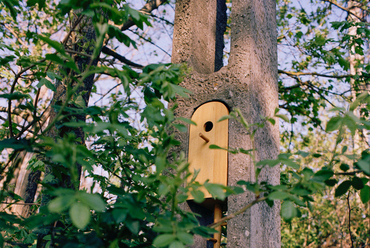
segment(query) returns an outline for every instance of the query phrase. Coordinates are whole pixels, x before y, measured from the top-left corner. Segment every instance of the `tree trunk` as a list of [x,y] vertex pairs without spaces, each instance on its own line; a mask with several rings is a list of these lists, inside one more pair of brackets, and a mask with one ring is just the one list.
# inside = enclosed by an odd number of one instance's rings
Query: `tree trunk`
[[[225,20],[218,19],[217,6],[224,5],[226,1],[207,0],[209,1],[181,0],[176,2],[176,11],[172,62],[177,63],[186,62],[193,70],[190,77],[185,80],[182,85],[193,92],[189,99],[179,99],[175,115],[191,118],[194,110],[202,104],[209,101],[220,101],[226,104],[229,109],[239,108],[250,124],[261,122],[260,116],[273,117],[278,104],[277,44],[275,2],[271,0],[252,0],[248,1],[236,0],[232,2],[231,23],[231,48],[229,64],[214,73],[216,55],[220,48],[216,46],[216,41],[222,34],[216,31]],[[227,223],[227,246],[232,248],[237,247],[280,247],[280,205],[278,201],[271,209],[266,203],[262,202]],[[269,124],[257,131],[254,143],[254,148],[248,132],[236,120],[229,120],[229,147],[249,149],[256,148],[256,161],[267,159],[275,159],[279,152],[279,133],[278,124],[273,125]],[[228,185],[234,186],[238,180],[253,181],[255,173],[252,159],[246,155],[240,154],[229,154],[228,165]],[[228,198],[228,214],[233,213],[254,200],[254,194],[247,193]],[[279,166],[272,168],[265,168],[258,179],[273,184],[279,184]],[[177,138],[183,143],[179,150],[187,151],[189,146],[188,139],[188,134],[180,133]],[[205,241],[197,240],[193,247],[207,247]],[[208,220],[212,217],[213,213],[208,212]],[[194,207],[187,206],[188,210]]]

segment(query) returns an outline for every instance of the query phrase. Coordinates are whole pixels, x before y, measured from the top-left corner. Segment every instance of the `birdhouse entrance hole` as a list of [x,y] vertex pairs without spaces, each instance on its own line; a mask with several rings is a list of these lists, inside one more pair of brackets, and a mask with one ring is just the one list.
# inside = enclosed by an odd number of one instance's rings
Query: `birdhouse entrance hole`
[[205,123],[204,126],[204,130],[207,132],[211,131],[213,127],[213,123],[210,121],[209,121]]

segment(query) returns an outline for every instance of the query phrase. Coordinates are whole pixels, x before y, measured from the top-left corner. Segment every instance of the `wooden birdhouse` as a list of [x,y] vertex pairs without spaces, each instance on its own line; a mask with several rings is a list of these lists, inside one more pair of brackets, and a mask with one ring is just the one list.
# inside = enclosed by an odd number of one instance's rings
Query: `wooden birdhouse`
[[[195,180],[202,184],[207,180],[211,183],[217,183],[227,185],[228,169],[228,155],[227,151],[218,149],[210,149],[209,146],[213,144],[223,148],[228,147],[228,119],[218,122],[218,120],[222,117],[229,114],[229,109],[222,103],[217,101],[214,101],[203,104],[197,108],[192,117],[191,120],[195,122],[198,126],[192,125],[190,126],[189,139],[189,151],[188,160],[190,164],[189,168],[191,172],[200,169],[200,173]],[[209,193],[205,191],[205,198],[213,198]],[[193,199],[190,196],[189,199]]]
[[[191,125],[189,133],[189,149],[188,160],[190,164],[189,169],[191,172],[200,169],[200,172],[195,180],[202,184],[207,180],[211,183],[217,183],[227,185],[228,171],[228,154],[226,150],[214,149],[210,149],[209,146],[213,144],[223,148],[228,148],[228,119],[218,122],[218,120],[222,117],[229,114],[228,108],[222,103],[217,101],[213,101],[200,105],[193,114],[191,120],[198,125]],[[213,209],[214,222],[216,222],[222,218],[222,206],[225,202],[222,203],[218,200],[214,200],[211,195],[205,189],[204,192],[206,200],[201,204],[208,209]],[[214,243],[213,248],[220,248],[221,238],[221,225],[215,229],[218,231],[210,241]],[[193,200],[193,196],[189,196],[189,200]]]

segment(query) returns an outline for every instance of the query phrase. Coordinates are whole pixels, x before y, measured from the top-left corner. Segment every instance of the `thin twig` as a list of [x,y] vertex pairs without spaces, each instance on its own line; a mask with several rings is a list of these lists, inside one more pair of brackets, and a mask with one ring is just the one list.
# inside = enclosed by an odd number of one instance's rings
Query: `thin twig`
[[310,85],[308,86],[314,91],[322,98],[328,102],[328,103],[334,107],[337,107],[335,105],[324,96],[316,89],[314,87],[310,87]]
[[123,84],[121,83],[118,84],[114,86],[110,89],[104,94],[100,97],[102,98],[99,98],[96,102],[95,100],[94,105],[101,100],[106,96],[114,89],[120,86],[121,85]]
[[229,220],[244,212],[255,204],[259,202],[264,201],[268,198],[266,197],[261,197],[256,199],[244,207],[234,213],[232,213],[216,222],[212,223],[213,224],[208,225],[208,227],[213,228],[215,228],[221,225],[228,220]]
[[66,52],[76,54],[81,56],[90,57],[91,59],[92,56],[88,54],[76,51],[75,50],[65,49]]
[[[22,136],[24,132],[28,130],[31,126],[35,124],[38,120],[37,118],[34,118],[32,122],[31,122],[20,131],[15,138],[17,138],[21,137],[21,134]],[[46,117],[42,119],[44,119],[46,121],[49,116],[50,110],[50,106],[39,116],[40,120],[44,115],[46,113],[47,113]],[[42,128],[41,126],[43,125],[40,125],[40,129]]]
[[171,57],[171,54],[170,54],[162,48],[153,42],[143,36],[136,32],[131,30],[128,30],[131,32],[135,34],[141,38],[141,39],[145,40],[145,41],[150,43],[151,44],[155,46],[165,53],[167,55],[170,57]]
[[296,72],[280,70],[279,68],[278,73],[282,73],[291,76],[305,76],[307,75],[323,77],[332,78],[342,79],[343,78],[352,77],[356,75],[353,75],[349,74],[345,75],[332,75],[322,74],[314,72]]
[[354,244],[353,237],[351,230],[351,214],[350,201],[349,197],[350,199],[350,193],[349,191],[347,196],[348,212],[348,229],[350,236],[351,244],[351,248],[354,248]]

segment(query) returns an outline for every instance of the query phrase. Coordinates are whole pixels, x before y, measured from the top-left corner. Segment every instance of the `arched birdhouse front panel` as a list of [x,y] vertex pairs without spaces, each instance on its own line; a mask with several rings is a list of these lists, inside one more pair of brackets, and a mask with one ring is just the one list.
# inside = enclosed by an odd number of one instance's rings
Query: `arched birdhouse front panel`
[[[210,183],[217,183],[227,185],[228,169],[228,155],[227,151],[218,149],[210,149],[209,146],[213,144],[223,148],[228,148],[228,121],[227,119],[220,122],[217,121],[222,117],[229,114],[228,108],[223,103],[214,101],[203,104],[199,108],[198,107],[191,118],[197,125],[190,125],[189,144],[189,153],[188,158],[190,165],[190,172],[200,169],[200,172],[195,180],[203,184],[208,178]],[[206,198],[211,198],[212,196],[204,191]]]

